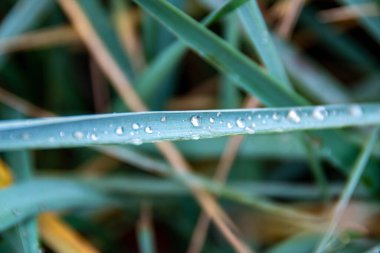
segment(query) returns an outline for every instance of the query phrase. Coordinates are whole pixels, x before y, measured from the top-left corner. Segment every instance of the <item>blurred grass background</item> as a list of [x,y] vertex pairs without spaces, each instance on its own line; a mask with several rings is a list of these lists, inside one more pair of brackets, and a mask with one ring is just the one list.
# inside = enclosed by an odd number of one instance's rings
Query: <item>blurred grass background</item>
[[[230,84],[236,81],[219,72],[196,50],[188,50],[179,43],[172,46],[178,39],[170,30],[133,1],[121,0],[60,0],[1,0],[0,5],[0,104],[1,119],[58,115],[76,115],[151,110],[195,110],[264,107],[265,103]],[[26,240],[21,233],[35,233],[35,220],[25,222],[2,234],[0,238],[0,252],[66,252],[232,252],[240,248],[231,246],[223,236],[219,227],[212,224],[209,231],[195,228],[202,210],[190,192],[171,179],[163,179],[155,174],[139,170],[136,166],[86,148],[1,152],[0,186],[9,186],[12,173],[15,184],[46,176],[85,178],[122,177],[131,179],[131,190],[126,194],[113,194],[124,202],[123,208],[98,208],[40,215],[38,225],[41,243],[35,247],[20,247],[19,236],[23,244],[31,245],[37,238]],[[233,1],[232,7],[208,25],[210,30],[266,69],[272,77],[316,104],[326,104],[356,102],[378,102],[380,98],[380,49],[380,2],[373,0],[343,0],[339,1],[307,0],[250,1],[258,4],[259,9],[243,10],[248,1]],[[320,149],[318,140],[305,137],[303,133],[277,134],[174,142],[176,146],[196,172],[211,178],[215,171],[221,171],[217,177],[252,194],[258,194],[297,210],[328,217],[348,177],[339,166],[315,153]],[[222,199],[220,204],[233,220],[240,232],[238,237],[258,252],[312,252],[325,230],[310,229],[309,224],[294,226],[295,221],[260,211],[254,211],[230,200]],[[368,184],[357,189],[355,197],[349,204],[338,228],[339,238],[326,252],[376,252],[376,245],[380,244],[378,190],[374,185]],[[169,2],[198,22],[202,21],[225,1],[199,0],[170,0]],[[153,144],[142,144],[131,149],[160,160],[174,157],[173,152],[162,156]],[[367,129],[348,129],[343,133],[351,142],[363,146]],[[145,105],[134,98],[131,92],[120,87],[129,82]],[[378,143],[372,154],[378,161],[380,147]],[[196,246],[204,231],[205,243]],[[360,154],[356,152],[346,159],[353,160]],[[336,143],[336,150],[344,149],[344,144]],[[249,14],[257,21],[254,27]],[[102,54],[102,48],[106,48],[108,55]],[[148,1],[136,1],[142,6]]]

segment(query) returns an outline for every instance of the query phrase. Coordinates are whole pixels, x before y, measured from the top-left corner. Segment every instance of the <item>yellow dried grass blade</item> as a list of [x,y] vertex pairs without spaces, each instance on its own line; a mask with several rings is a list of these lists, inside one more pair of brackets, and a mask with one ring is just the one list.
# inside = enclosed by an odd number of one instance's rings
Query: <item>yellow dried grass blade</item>
[[68,225],[59,218],[56,214],[52,213],[45,213],[40,215],[39,220],[39,227],[42,239],[43,239],[45,244],[47,245],[57,253],[97,253],[100,252],[96,249],[78,233],[74,230]]

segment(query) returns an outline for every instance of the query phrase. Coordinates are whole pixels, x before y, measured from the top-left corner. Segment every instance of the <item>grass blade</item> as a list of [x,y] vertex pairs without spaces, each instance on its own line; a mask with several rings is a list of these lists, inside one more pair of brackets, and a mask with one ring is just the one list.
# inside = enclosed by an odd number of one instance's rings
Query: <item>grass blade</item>
[[275,80],[266,73],[256,64],[211,32],[200,25],[192,19],[165,1],[141,0],[134,0],[162,22],[186,43],[190,47],[202,56],[207,61],[227,75],[242,88],[251,94],[256,96],[261,102],[269,106],[275,106],[306,105],[308,102],[295,93],[283,87],[282,84]]
[[269,31],[262,16],[261,11],[258,5],[256,0],[252,0],[254,1],[250,1],[238,9],[239,16],[247,33],[255,48],[258,54],[271,75],[280,83],[286,88],[291,89],[291,85],[289,81],[284,67],[282,63],[281,59],[278,54]]
[[[3,233],[4,237],[12,246],[17,253],[39,253],[39,242],[38,237],[37,224],[36,219],[33,217],[24,222],[16,225]],[[20,183],[28,181],[32,178],[33,171],[32,158],[29,150],[20,150],[18,151],[7,152],[5,155],[9,165],[12,169],[12,174],[14,178],[15,183]],[[10,111],[11,116],[16,118],[20,117],[19,113],[15,111]]]
[[[186,51],[187,49],[186,45],[181,42],[183,41],[178,41],[173,43],[169,46],[156,57],[144,71],[141,76],[137,80],[136,89],[141,96],[144,100],[148,100],[152,98],[159,86],[174,68],[178,65],[179,61]],[[202,22],[203,25],[208,26],[218,21],[228,14],[232,12],[249,0],[232,0],[227,2],[219,8],[209,14]]]
[[369,160],[371,153],[375,145],[378,140],[379,134],[379,129],[375,128],[370,135],[365,146],[357,160],[350,174],[350,177],[334,210],[332,218],[327,230],[326,234],[324,235],[315,251],[317,253],[325,252],[328,248],[332,242],[334,233],[349,202],[352,196],[355,189],[358,184],[363,173]]
[[[40,18],[54,3],[54,1],[48,0],[22,0],[17,2],[15,6],[2,22],[0,26],[0,37],[1,39],[13,36],[21,33],[33,27]],[[2,54],[2,49],[0,46],[0,65],[6,60]]]
[[76,147],[97,144],[127,143],[136,145],[147,142],[175,140],[213,138],[227,135],[242,134],[262,134],[306,130],[372,125],[380,123],[380,104],[364,104],[362,105],[337,105],[310,107],[260,109],[251,109],[208,111],[155,112],[110,114],[71,117],[51,118],[30,120],[26,123],[22,121],[5,121],[0,124],[0,150],[5,150],[29,148],[43,148]]
[[110,198],[96,191],[94,191],[87,187],[71,181],[65,180],[53,180],[35,179],[28,182],[17,184],[1,191],[0,192],[0,206],[2,207],[0,210],[0,231],[3,231],[23,221],[27,218],[35,215],[41,212],[49,210],[58,210],[78,208],[89,208],[100,207],[111,204],[111,206],[115,204]]

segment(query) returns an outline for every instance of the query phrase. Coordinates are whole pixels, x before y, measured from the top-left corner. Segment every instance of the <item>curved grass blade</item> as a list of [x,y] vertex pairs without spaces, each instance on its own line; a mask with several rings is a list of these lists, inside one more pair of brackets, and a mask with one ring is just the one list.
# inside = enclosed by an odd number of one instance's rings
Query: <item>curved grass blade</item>
[[0,231],[3,231],[23,221],[27,218],[48,210],[58,210],[80,208],[98,208],[109,205],[116,205],[116,202],[105,195],[93,190],[86,186],[67,180],[53,180],[35,179],[25,183],[21,183],[0,191]]
[[380,124],[380,104],[363,104],[361,105],[332,105],[328,106],[285,108],[255,109],[196,111],[127,113],[39,119],[24,121],[5,121],[0,124],[0,150],[6,150],[30,148],[43,148],[76,147],[98,144],[138,144],[157,141],[213,138],[226,135],[245,134],[262,134],[306,130],[349,127]]
[[163,23],[185,42],[190,47],[203,57],[207,61],[227,75],[242,88],[259,99],[263,103],[270,106],[308,105],[308,102],[297,94],[283,87],[282,84],[275,80],[270,76],[256,64],[235,49],[227,43],[183,13],[165,1],[141,0],[134,0],[140,5]]
[[[143,99],[146,100],[151,99],[153,95],[163,81],[169,74],[178,64],[179,61],[187,49],[186,45],[181,42],[183,41],[178,41],[173,43],[160,53],[149,65],[144,71],[141,76],[137,80],[136,85],[136,89]],[[227,2],[219,8],[209,14],[202,22],[203,26],[208,26],[218,21],[228,14],[232,12],[249,0],[232,0]]]
[[239,16],[247,33],[255,48],[257,53],[260,57],[268,71],[274,78],[286,88],[291,89],[291,85],[286,73],[284,66],[272,40],[272,37],[266,25],[260,9],[256,0],[251,0],[240,8],[238,10]]

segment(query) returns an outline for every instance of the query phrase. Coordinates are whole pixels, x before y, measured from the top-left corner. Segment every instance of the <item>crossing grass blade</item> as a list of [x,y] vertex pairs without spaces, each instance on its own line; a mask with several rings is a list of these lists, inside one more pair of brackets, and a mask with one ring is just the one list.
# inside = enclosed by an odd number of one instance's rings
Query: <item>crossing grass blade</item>
[[255,48],[257,53],[260,57],[269,73],[286,88],[291,89],[292,87],[290,82],[287,76],[284,66],[278,53],[273,42],[271,34],[268,29],[260,9],[256,0],[247,3],[238,9],[239,16],[247,33]]
[[306,105],[309,103],[297,94],[283,87],[281,83],[275,80],[270,76],[256,64],[235,49],[227,43],[183,13],[165,1],[137,0],[135,1],[164,24],[178,36],[191,48],[212,65],[227,75],[238,85],[249,93],[256,96],[261,102],[269,106],[279,106]]

